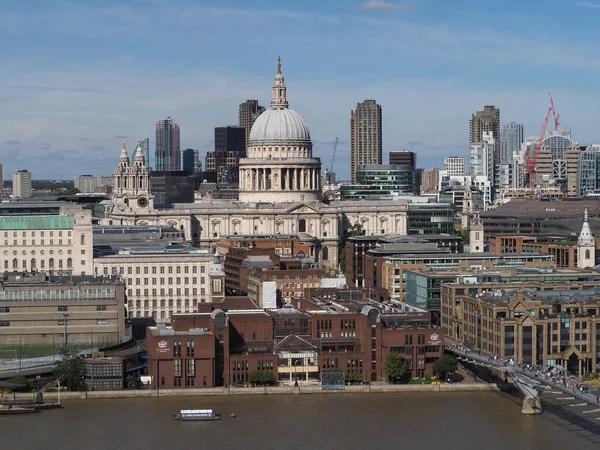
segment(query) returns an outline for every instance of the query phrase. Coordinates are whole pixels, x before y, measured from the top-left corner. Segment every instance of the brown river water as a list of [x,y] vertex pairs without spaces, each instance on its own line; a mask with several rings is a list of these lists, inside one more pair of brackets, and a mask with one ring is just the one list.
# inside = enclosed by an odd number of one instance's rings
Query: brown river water
[[[321,449],[366,449],[505,450],[510,449],[571,450],[600,449],[600,435],[596,424],[570,415],[567,409],[549,406],[541,416],[522,416],[519,398],[498,392],[437,394],[421,393],[281,395],[265,396],[183,397],[68,401],[62,410],[44,411],[36,415],[0,416],[0,450],[143,449],[263,449]],[[171,416],[177,409],[212,408],[226,416],[220,422],[175,422]],[[237,418],[226,417],[233,412],[237,413]]]

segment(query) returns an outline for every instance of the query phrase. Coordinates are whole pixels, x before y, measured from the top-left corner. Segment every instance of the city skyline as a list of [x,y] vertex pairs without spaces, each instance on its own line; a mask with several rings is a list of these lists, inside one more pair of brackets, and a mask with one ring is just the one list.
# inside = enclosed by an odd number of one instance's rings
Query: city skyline
[[[334,166],[339,179],[349,179],[350,134],[347,112],[365,98],[374,98],[383,108],[383,154],[402,148],[417,151],[421,168],[442,167],[444,157],[453,154],[468,157],[467,131],[470,114],[492,103],[502,110],[501,123],[523,122],[526,136],[538,135],[547,107],[547,91],[552,91],[564,125],[573,125],[573,138],[583,145],[599,141],[591,111],[597,99],[593,88],[600,61],[590,43],[599,32],[594,28],[598,4],[565,0],[552,1],[549,9],[507,0],[500,5],[482,5],[470,0],[455,6],[426,0],[412,2],[412,8],[398,1],[315,2],[269,7],[269,2],[258,1],[250,8],[235,0],[220,8],[219,3],[191,2],[175,9],[169,1],[133,1],[124,6],[112,0],[93,5],[61,1],[51,6],[36,0],[27,3],[8,1],[0,22],[5,35],[5,63],[19,69],[0,74],[0,150],[7,174],[26,167],[40,178],[68,178],[91,171],[110,175],[123,139],[130,144],[151,134],[155,119],[167,116],[176,117],[182,129],[182,148],[199,148],[202,157],[213,145],[213,127],[236,123],[238,105],[251,97],[268,104],[272,74],[278,54],[285,64],[288,84],[294,87],[289,106],[304,116],[311,129],[315,154],[328,166],[336,136],[341,137]],[[164,41],[162,33],[131,33],[131,29],[157,30],[151,25],[160,20],[181,24]],[[247,32],[254,27],[273,27],[282,39],[268,43],[260,34]],[[233,59],[222,57],[236,45],[242,47]],[[161,54],[167,64],[157,64],[156,55]],[[189,49],[190,36],[200,44]],[[569,83],[577,70],[578,84]],[[577,22],[577,33],[568,25]]]

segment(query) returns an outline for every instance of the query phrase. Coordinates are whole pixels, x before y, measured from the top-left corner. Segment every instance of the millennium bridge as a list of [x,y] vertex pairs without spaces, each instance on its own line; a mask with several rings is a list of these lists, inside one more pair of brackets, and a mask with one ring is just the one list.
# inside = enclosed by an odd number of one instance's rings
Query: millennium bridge
[[556,401],[563,402],[570,408],[581,408],[581,414],[590,414],[596,420],[600,420],[600,397],[597,392],[591,393],[587,390],[575,387],[582,382],[574,377],[569,377],[564,368],[557,366],[553,366],[546,368],[511,363],[499,359],[472,353],[469,349],[446,347],[446,351],[455,355],[460,361],[497,370],[510,377],[515,385],[524,395],[523,406],[522,410],[523,414],[537,414],[542,412],[542,405],[540,397],[542,393],[554,396]]

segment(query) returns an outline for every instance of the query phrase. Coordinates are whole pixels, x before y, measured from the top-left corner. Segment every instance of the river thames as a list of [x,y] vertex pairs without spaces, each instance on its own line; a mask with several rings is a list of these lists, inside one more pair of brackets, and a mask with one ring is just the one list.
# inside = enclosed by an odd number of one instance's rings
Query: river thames
[[[344,394],[212,396],[68,401],[63,410],[51,410],[28,416],[0,416],[0,448],[4,450],[139,449],[349,449],[436,449],[485,450],[528,449],[553,450],[575,449],[583,450],[600,448],[600,436],[592,430],[583,428],[575,421],[567,420],[549,410],[538,416],[522,416],[519,398],[499,393],[395,393],[391,394]],[[177,409],[212,408],[226,416],[220,422],[175,422],[171,416]],[[237,418],[226,417],[233,412],[237,414]]]

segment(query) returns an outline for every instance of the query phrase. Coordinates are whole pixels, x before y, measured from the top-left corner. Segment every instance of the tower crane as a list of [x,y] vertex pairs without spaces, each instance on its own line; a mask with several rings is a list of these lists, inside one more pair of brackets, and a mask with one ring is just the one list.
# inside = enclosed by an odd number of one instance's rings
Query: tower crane
[[338,145],[338,137],[335,138],[335,139],[333,151],[329,172],[332,172],[333,170],[333,166],[336,153]]
[[548,124],[551,115],[553,116],[555,125],[555,131],[558,130],[560,116],[555,109],[551,93],[549,93],[550,101],[550,105],[547,112],[542,128],[539,139],[535,145],[535,150],[532,157],[531,152],[526,155],[527,165],[526,171],[529,175],[529,184],[531,188],[534,188],[536,183],[535,176],[538,158],[541,151],[543,141],[545,137]]

